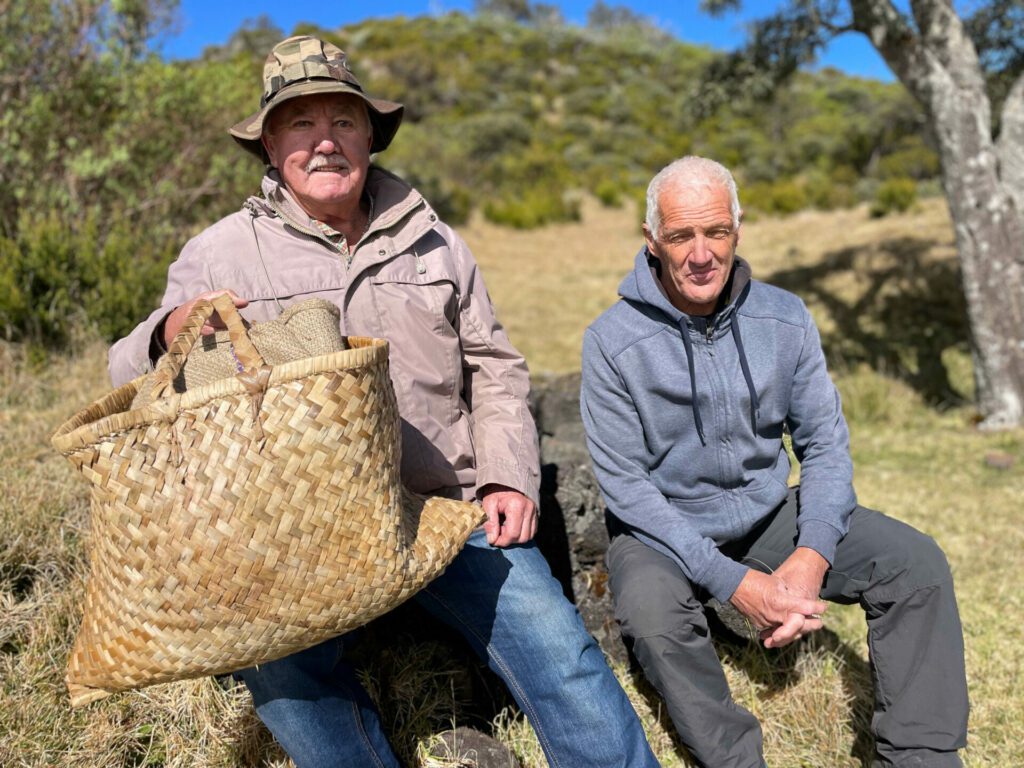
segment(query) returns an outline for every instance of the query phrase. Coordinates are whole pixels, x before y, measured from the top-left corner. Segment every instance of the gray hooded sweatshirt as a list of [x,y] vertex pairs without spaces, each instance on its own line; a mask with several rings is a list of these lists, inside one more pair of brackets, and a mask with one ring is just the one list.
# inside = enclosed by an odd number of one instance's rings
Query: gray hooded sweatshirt
[[803,302],[792,293],[750,279],[750,266],[738,257],[727,288],[729,301],[708,319],[682,313],[669,302],[655,274],[659,263],[643,248],[636,257],[635,268],[618,287],[622,300],[603,313],[586,331],[583,346],[581,408],[593,465],[613,523],[677,561],[688,579],[724,602],[730,598],[748,569],[718,549],[747,535],[786,499],[790,464],[782,439],[788,429],[801,470],[798,546],[811,547],[831,562],[855,504],[848,432],[838,393],[828,374],[817,328]]

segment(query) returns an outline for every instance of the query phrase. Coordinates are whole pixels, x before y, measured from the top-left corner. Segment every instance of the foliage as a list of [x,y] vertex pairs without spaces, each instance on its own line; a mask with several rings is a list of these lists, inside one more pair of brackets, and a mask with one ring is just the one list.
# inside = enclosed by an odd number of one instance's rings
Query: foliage
[[578,204],[548,187],[536,186],[529,188],[514,197],[488,201],[485,205],[484,214],[490,221],[520,229],[532,229],[557,220],[576,220],[580,217]]
[[70,227],[53,212],[39,218],[24,215],[18,224],[16,238],[0,237],[0,331],[7,340],[26,340],[61,346],[69,340],[76,324],[91,323],[107,338],[116,338],[127,334],[151,308],[151,298],[162,288],[165,269],[174,253],[168,249],[161,250],[155,241],[138,240],[128,221],[118,220],[102,237],[99,233],[100,223],[94,215]]
[[[520,228],[577,219],[581,194],[593,194],[609,206],[639,196],[655,171],[683,153],[709,154],[734,168],[753,207],[783,213],[805,206],[830,208],[858,202],[850,175],[881,180],[894,175],[928,180],[936,165],[918,110],[897,86],[850,78],[833,71],[799,75],[767,101],[749,93],[720,104],[693,100],[704,68],[722,57],[673,38],[647,19],[615,5],[595,4],[585,27],[569,25],[529,0],[478,2],[479,14],[373,20],[332,31],[301,25],[294,31],[321,34],[345,49],[367,92],[404,101],[406,120],[390,149],[374,160],[418,186],[448,222],[463,224],[475,208],[494,221]],[[0,294],[0,333],[60,345],[67,336],[62,324],[44,330],[44,320],[77,314],[112,336],[139,321],[157,298],[149,272],[158,272],[190,235],[232,210],[258,187],[261,165],[241,153],[224,129],[255,109],[263,57],[281,33],[264,17],[247,20],[224,45],[209,47],[198,60],[167,62],[148,50],[145,43],[171,16],[174,0],[64,0],[48,4],[8,0],[0,25],[0,226],[13,283]],[[46,221],[61,221],[84,254],[127,253],[121,242],[136,242],[132,259],[146,263],[122,272],[136,281],[131,300],[73,302],[93,291],[81,266],[93,256],[81,256],[72,276],[37,270],[29,286],[25,276],[44,256],[58,258],[38,230]],[[22,302],[42,296],[55,303],[28,311]],[[38,56],[37,51],[62,51],[60,56]]]
[[917,190],[915,182],[911,179],[903,177],[896,177],[885,180],[878,187],[870,211],[872,216],[883,216],[892,212],[903,212],[909,209],[917,199]]
[[[1013,82],[1024,70],[1024,5],[1018,0],[991,0],[976,8],[971,16],[965,19],[965,25],[979,55],[985,75],[992,105],[996,107],[1002,104]],[[998,120],[999,110],[993,109],[993,121]]]
[[144,43],[168,19],[174,4],[165,0],[135,1],[67,0],[46,4],[14,0],[2,15],[0,103],[9,107],[0,111],[0,229],[4,283],[0,291],[0,335],[58,345],[66,343],[71,322],[93,323],[110,339],[129,331],[151,309],[169,258],[196,227],[236,207],[242,192],[257,188],[259,170],[239,163],[223,130],[251,105],[238,85],[255,72],[251,60],[237,59],[215,65],[198,62],[172,66],[145,51]]

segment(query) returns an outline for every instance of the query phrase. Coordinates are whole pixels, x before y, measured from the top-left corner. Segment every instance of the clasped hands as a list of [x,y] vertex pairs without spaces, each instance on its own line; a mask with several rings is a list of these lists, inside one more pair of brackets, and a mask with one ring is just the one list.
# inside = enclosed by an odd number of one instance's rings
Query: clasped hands
[[759,636],[767,649],[782,647],[822,627],[821,615],[828,606],[817,597],[829,564],[818,552],[806,547],[799,547],[773,574],[765,574],[753,569],[749,570],[729,600],[759,631]]

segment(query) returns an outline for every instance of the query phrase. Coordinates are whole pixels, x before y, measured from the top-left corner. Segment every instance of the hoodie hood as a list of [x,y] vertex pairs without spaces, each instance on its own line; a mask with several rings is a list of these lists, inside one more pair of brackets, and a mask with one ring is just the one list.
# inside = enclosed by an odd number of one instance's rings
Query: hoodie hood
[[727,326],[734,341],[751,404],[751,429],[756,436],[759,413],[759,402],[743,346],[739,325],[738,309],[746,295],[752,275],[751,265],[739,256],[735,257],[731,273],[722,293],[727,297],[723,305],[720,295],[717,309],[709,316],[691,316],[676,308],[670,301],[660,279],[661,261],[644,246],[636,256],[633,271],[624,278],[619,287],[619,295],[625,300],[652,307],[660,311],[679,331],[686,354],[691,390],[691,398],[694,421],[702,446],[706,443],[698,400],[691,333],[710,340]]
[[681,318],[689,318],[705,321],[699,325],[716,325],[720,315],[726,310],[736,305],[751,279],[752,271],[749,263],[739,256],[735,257],[732,271],[723,292],[727,297],[726,303],[708,317],[690,316],[676,308],[669,300],[660,279],[661,263],[644,245],[636,255],[633,271],[625,276],[618,289],[619,295],[624,299],[649,305],[660,310],[674,323],[678,323]]

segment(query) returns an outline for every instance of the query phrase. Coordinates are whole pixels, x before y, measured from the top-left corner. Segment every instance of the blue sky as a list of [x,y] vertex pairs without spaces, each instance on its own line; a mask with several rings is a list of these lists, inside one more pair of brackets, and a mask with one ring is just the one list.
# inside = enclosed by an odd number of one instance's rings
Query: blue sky
[[[309,22],[331,29],[372,17],[415,16],[457,10],[469,11],[473,6],[472,0],[380,0],[356,3],[339,0],[180,0],[176,31],[159,42],[165,56],[172,58],[191,58],[199,55],[206,45],[223,43],[244,21],[265,14],[287,35],[298,22]],[[699,12],[697,0],[604,0],[610,5],[624,5],[656,21],[663,29],[688,42],[708,45],[721,51],[737,47],[744,37],[744,22],[767,14],[779,4],[779,0],[746,0],[743,14],[732,13],[718,19]],[[850,74],[889,81],[893,79],[886,65],[862,35],[848,33],[834,41],[817,64],[833,66]],[[592,0],[545,0],[560,7],[565,18],[571,22],[583,24]]]

